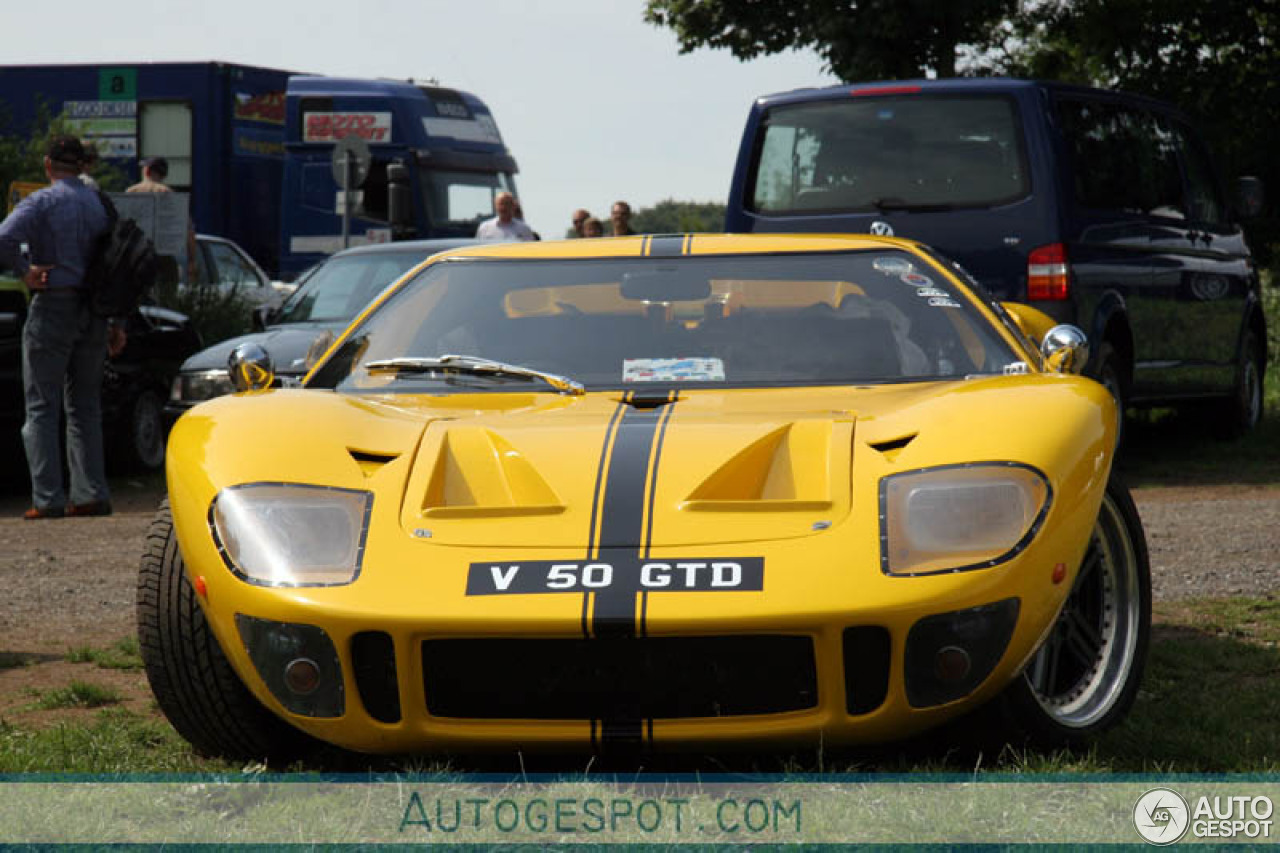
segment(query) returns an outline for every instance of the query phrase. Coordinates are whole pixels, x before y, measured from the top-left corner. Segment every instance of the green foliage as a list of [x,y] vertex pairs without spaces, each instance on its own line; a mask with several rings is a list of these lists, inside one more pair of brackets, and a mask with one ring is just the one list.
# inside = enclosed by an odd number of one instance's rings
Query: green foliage
[[[11,110],[0,101],[0,192],[5,192],[13,181],[43,182],[47,180],[43,166],[43,160],[50,136],[61,134],[75,135],[76,127],[62,115],[53,115],[45,104],[39,104],[33,126],[26,128],[16,127],[12,119]],[[103,191],[122,191],[128,184],[128,176],[120,169],[101,159],[91,173]]]
[[157,304],[188,316],[206,346],[249,332],[252,328],[252,312],[254,305],[239,289],[209,286],[179,286],[174,268],[156,284],[152,297]]
[[1274,269],[1263,272],[1262,303],[1267,325],[1268,373],[1280,370],[1280,282]]
[[683,54],[700,47],[727,48],[740,60],[794,49],[813,48],[826,61],[828,70],[846,81],[922,77],[929,71],[943,77],[956,75],[957,47],[985,40],[993,28],[1016,11],[1019,0],[790,0],[786,2],[759,2],[755,0],[647,0],[644,16],[648,23],[675,30]]
[[117,691],[90,683],[74,680],[65,687],[48,691],[40,695],[37,707],[47,710],[69,708],[95,708],[120,702],[122,697]]
[[73,663],[95,663],[99,668],[131,670],[141,669],[143,665],[136,636],[130,635],[119,640],[109,648],[101,649],[85,646],[69,650],[66,659]]
[[666,199],[649,208],[636,209],[632,217],[632,226],[637,232],[655,234],[673,233],[716,232],[723,231],[726,205],[718,202],[691,202]]

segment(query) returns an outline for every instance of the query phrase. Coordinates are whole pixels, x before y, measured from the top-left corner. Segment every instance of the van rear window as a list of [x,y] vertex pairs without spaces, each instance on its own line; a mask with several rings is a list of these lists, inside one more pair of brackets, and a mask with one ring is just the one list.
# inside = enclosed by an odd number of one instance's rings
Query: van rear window
[[986,207],[1010,202],[1028,195],[1029,185],[1018,116],[1013,100],[999,96],[932,96],[908,95],[831,100],[773,108],[765,118],[748,192],[749,206],[755,212],[792,214],[873,211],[889,209]]

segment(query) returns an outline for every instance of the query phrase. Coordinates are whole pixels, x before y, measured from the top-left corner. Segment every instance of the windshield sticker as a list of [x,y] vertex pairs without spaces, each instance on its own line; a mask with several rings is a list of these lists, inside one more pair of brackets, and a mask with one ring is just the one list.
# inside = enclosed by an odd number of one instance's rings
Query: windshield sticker
[[912,272],[914,268],[910,262],[902,258],[894,257],[881,257],[873,260],[873,268],[879,272],[887,275],[896,276],[904,275]]
[[909,285],[917,287],[930,287],[934,284],[933,280],[928,277],[918,273],[912,272],[907,272],[900,276],[901,281]]
[[1019,361],[1004,365],[1003,370],[1003,375],[1024,375],[1030,373],[1029,365],[1025,362]]
[[675,382],[724,381],[725,377],[723,362],[720,358],[706,357],[685,357],[677,358],[625,359],[623,366],[623,382]]
[[934,307],[958,308],[962,307],[959,303],[949,298],[941,297],[931,297],[929,300],[929,306]]
[[943,290],[937,288],[927,287],[924,287],[917,289],[917,295],[924,297],[935,297],[950,298],[950,294]]

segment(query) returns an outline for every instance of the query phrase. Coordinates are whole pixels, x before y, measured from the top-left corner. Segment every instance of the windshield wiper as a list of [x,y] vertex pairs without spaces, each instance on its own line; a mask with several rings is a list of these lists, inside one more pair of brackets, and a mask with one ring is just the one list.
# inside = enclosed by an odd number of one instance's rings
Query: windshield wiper
[[892,211],[921,212],[946,212],[954,209],[954,205],[947,203],[910,203],[900,198],[894,197],[879,197],[871,200],[871,205],[881,212]]
[[370,361],[363,366],[370,372],[450,372],[474,375],[485,375],[515,377],[542,381],[562,393],[580,395],[585,394],[585,387],[577,381],[558,375],[519,365],[510,364],[470,355],[446,354],[436,357],[404,357]]

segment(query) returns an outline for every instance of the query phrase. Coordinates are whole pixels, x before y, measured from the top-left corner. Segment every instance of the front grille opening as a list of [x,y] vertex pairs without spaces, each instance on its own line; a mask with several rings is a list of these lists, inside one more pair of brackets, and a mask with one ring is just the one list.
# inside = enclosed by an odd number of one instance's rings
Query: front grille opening
[[891,638],[887,629],[877,626],[858,626],[845,629],[843,633],[843,656],[847,711],[852,716],[867,714],[881,706],[887,697],[891,657]]
[[367,713],[376,720],[386,723],[395,723],[401,720],[401,710],[397,682],[394,644],[390,636],[382,631],[361,632],[352,637],[351,650],[355,679],[360,699]]
[[423,675],[427,707],[432,716],[483,719],[678,719],[779,713],[816,707],[818,699],[816,667],[812,639],[800,636],[754,636],[581,639],[458,639],[423,641]]

